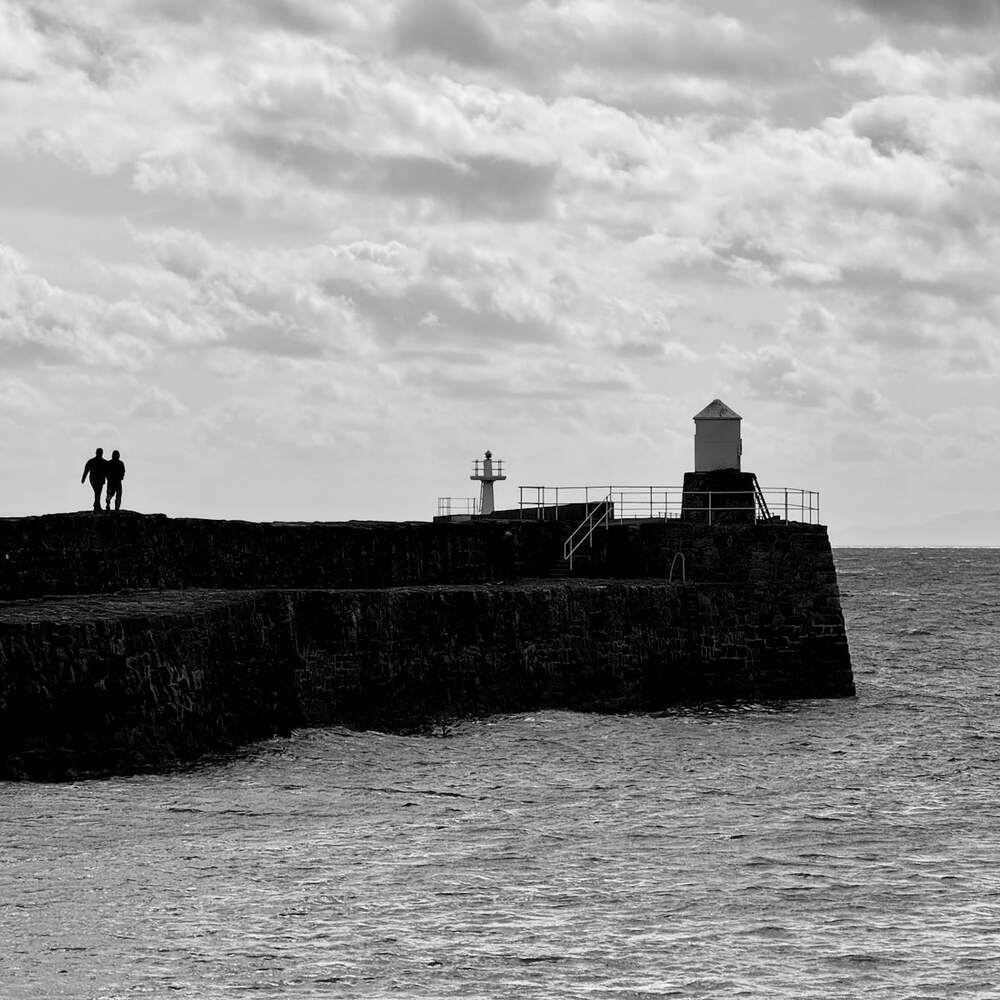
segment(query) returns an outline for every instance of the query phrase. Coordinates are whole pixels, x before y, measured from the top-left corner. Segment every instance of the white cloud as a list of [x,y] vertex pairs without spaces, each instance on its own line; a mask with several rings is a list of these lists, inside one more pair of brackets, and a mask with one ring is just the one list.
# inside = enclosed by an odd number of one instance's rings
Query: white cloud
[[0,414],[6,417],[13,417],[24,420],[36,421],[51,414],[53,408],[50,399],[22,379],[8,376],[0,379]]
[[851,56],[836,57],[829,62],[833,71],[841,76],[859,78],[877,92],[945,96],[995,93],[1000,79],[1000,60],[996,55],[976,53],[959,54],[935,50],[906,51],[881,40]]
[[128,415],[133,418],[154,421],[175,420],[186,416],[188,410],[174,395],[155,386],[148,386],[134,398],[128,408]]
[[[359,453],[446,453],[469,437],[518,428],[508,444],[547,471],[568,437],[598,441],[601,459],[636,458],[652,439],[643,419],[670,425],[722,392],[746,399],[822,472],[822,450],[858,462],[882,453],[851,425],[860,415],[880,426],[889,465],[916,447],[905,420],[964,400],[985,406],[997,371],[1000,247],[997,61],[987,42],[990,4],[861,4],[882,16],[886,40],[872,40],[868,18],[845,19],[821,4],[785,6],[779,15],[729,3],[737,18],[683,2],[564,0],[389,2],[113,0],[94,5],[0,2],[1,179],[45,165],[19,195],[0,194],[0,223],[29,258],[7,251],[0,262],[0,357],[17,378],[8,400],[65,398],[60,419],[108,429],[123,411],[155,451],[157,421],[180,421],[220,462],[257,442],[269,463],[302,485],[304,472],[283,454],[312,449],[380,475]],[[116,385],[123,390],[116,409],[94,405]],[[97,381],[54,384],[75,371]],[[943,443],[955,432],[923,423]]]
[[77,364],[131,370],[147,367],[152,359],[151,346],[135,335],[108,327],[109,304],[96,297],[68,291],[53,285],[32,271],[22,257],[10,248],[0,245],[0,359],[7,368],[28,368],[38,365],[64,366]]
[[850,464],[884,462],[889,458],[889,450],[885,440],[872,433],[862,430],[844,430],[835,434],[832,444],[831,455],[837,461]]

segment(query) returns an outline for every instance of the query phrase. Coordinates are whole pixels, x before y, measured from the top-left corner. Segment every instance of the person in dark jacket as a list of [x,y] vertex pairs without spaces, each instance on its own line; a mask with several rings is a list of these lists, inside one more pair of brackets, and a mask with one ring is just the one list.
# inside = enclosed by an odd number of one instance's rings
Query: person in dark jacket
[[81,479],[82,484],[89,474],[91,488],[94,492],[94,511],[100,511],[101,492],[107,477],[107,467],[109,463],[103,458],[103,448],[97,448],[95,455],[86,462]]
[[111,460],[107,464],[107,480],[106,509],[110,511],[112,499],[115,499],[115,511],[120,509],[122,498],[122,482],[125,475],[125,465],[121,460],[119,451],[114,449]]

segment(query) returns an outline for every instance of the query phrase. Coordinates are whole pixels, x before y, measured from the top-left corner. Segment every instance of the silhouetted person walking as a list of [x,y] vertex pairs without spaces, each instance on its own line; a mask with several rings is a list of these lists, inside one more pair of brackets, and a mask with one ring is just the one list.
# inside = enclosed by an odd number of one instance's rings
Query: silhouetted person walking
[[113,497],[116,511],[120,509],[122,498],[122,481],[125,475],[125,465],[120,459],[120,454],[118,450],[114,450],[110,461],[106,462],[107,489],[106,496],[106,509],[110,510]]
[[107,477],[107,467],[109,463],[103,458],[103,448],[97,448],[95,456],[89,459],[85,465],[81,479],[82,484],[89,474],[91,488],[94,490],[94,511],[100,511],[101,492]]

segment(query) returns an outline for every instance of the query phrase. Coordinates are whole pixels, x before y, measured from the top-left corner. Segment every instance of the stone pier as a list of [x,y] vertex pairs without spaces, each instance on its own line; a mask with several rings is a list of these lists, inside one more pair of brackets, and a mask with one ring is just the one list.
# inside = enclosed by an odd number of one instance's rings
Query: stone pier
[[256,524],[122,514],[0,520],[0,777],[51,779],[165,768],[305,725],[341,725],[411,731],[464,716],[546,708],[613,712],[660,711],[678,703],[850,696],[855,690],[832,556],[824,527],[793,524],[706,526],[665,521],[611,525],[595,534],[593,547],[571,577],[547,578],[570,526],[563,522]]

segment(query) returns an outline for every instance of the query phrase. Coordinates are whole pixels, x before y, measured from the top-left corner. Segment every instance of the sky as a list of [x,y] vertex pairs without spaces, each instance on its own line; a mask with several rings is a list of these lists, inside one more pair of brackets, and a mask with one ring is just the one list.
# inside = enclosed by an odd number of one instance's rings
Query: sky
[[439,496],[474,496],[471,462],[489,448],[507,467],[497,506],[517,505],[519,485],[678,485],[693,466],[693,415],[718,396],[743,416],[744,466],[766,486],[817,489],[834,544],[1000,541],[1000,0],[315,0],[0,0],[0,516],[84,509],[91,499],[78,477],[94,448],[119,449],[127,467],[125,507],[150,513],[258,520],[431,519]]

